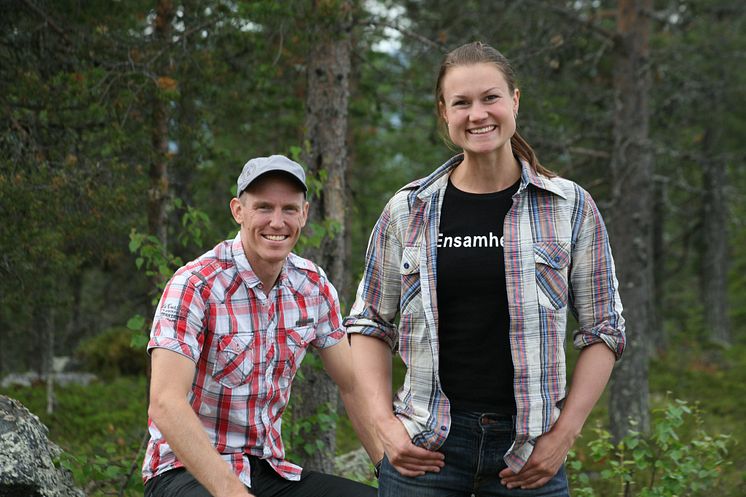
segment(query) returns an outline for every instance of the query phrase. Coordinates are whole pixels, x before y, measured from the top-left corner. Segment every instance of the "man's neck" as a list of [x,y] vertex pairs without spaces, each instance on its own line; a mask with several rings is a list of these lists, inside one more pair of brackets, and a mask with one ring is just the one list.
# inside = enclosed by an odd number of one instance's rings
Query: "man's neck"
[[284,263],[278,265],[258,264],[255,265],[252,261],[249,261],[253,270],[261,282],[265,295],[268,295],[270,291],[275,285],[279,278]]

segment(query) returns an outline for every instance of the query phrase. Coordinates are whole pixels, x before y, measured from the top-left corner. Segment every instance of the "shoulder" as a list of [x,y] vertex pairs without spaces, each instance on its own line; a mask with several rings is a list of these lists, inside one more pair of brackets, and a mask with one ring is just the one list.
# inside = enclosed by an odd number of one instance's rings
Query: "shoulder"
[[209,286],[221,275],[227,271],[233,270],[236,267],[230,253],[230,245],[231,241],[224,241],[209,251],[203,254],[195,260],[191,261],[176,271],[172,279],[171,283],[181,282],[184,284],[198,288]]
[[305,277],[316,283],[324,283],[328,281],[327,276],[323,269],[314,262],[309,259],[300,256],[294,253],[290,253],[287,258],[288,264],[288,270],[291,272]]
[[565,199],[574,200],[578,195],[579,191],[583,191],[579,185],[573,181],[560,176],[554,176],[550,177],[540,174],[536,174],[534,180],[537,187],[554,193]]
[[535,191],[543,191],[551,193],[557,205],[565,205],[573,208],[575,211],[582,212],[588,209],[595,209],[595,204],[589,192],[575,182],[566,178],[559,176],[548,177],[543,175],[537,174],[534,178],[534,186],[537,187]]
[[294,253],[289,253],[287,261],[287,274],[290,285],[296,291],[308,296],[313,295],[330,296],[336,300],[337,293],[332,283],[323,269],[313,261],[302,257]]

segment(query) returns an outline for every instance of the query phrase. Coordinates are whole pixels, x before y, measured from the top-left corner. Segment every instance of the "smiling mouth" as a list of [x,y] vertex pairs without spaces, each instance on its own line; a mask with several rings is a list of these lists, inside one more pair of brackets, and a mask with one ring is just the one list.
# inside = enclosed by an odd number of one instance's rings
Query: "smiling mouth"
[[275,235],[263,234],[262,237],[270,241],[283,241],[290,237],[287,235]]
[[495,125],[488,125],[490,126],[486,126],[478,128],[471,129],[467,131],[468,133],[477,135],[484,134],[488,133],[496,129],[498,127]]

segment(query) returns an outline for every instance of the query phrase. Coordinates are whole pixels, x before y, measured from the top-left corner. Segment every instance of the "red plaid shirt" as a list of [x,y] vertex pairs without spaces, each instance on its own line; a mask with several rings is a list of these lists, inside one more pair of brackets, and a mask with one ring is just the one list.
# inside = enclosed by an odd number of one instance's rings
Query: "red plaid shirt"
[[[333,346],[344,336],[336,291],[322,270],[311,262],[293,254],[289,255],[276,284],[266,296],[243,251],[239,235],[233,240],[226,241],[177,271],[166,287],[155,314],[148,350],[164,348],[188,357],[196,363],[197,370],[188,401],[199,417],[208,436],[225,461],[230,463],[243,483],[251,486],[248,454],[265,459],[284,478],[295,481],[300,478],[301,468],[287,461],[281,436],[281,416],[289,400],[292,381],[309,345],[319,348]],[[143,465],[143,477],[145,481],[165,471],[183,466],[153,421],[149,420],[150,437]]]

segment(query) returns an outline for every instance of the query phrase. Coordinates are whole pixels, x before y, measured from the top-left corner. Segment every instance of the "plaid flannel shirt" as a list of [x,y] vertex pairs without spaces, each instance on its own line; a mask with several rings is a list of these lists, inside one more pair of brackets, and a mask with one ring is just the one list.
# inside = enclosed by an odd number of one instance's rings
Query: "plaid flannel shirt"
[[[301,467],[286,461],[281,434],[281,417],[289,399],[292,381],[309,345],[321,348],[332,346],[344,337],[337,293],[322,270],[310,261],[293,254],[289,255],[276,284],[266,296],[244,253],[239,233],[235,239],[226,241],[177,271],[166,287],[155,314],[148,349],[165,348],[190,358],[196,365],[196,374],[188,399],[213,444],[224,460],[230,464],[243,483],[251,486],[248,454],[265,459],[284,479],[295,480],[300,479]],[[150,438],[143,465],[143,477],[145,481],[165,471],[183,466],[154,423],[149,419]]]
[[[537,174],[524,161],[519,189],[513,196],[513,204],[504,221],[504,256],[510,320],[510,340],[514,371],[514,387],[516,406],[516,439],[504,459],[511,469],[518,472],[530,455],[536,438],[549,430],[559,416],[561,403],[566,395],[566,366],[564,345],[568,307],[578,319],[579,329],[574,332],[574,345],[579,348],[602,341],[620,358],[625,345],[624,322],[612,257],[604,222],[590,195],[575,183],[558,177],[548,178]],[[406,377],[394,400],[394,410],[416,445],[435,450],[444,443],[450,427],[450,405],[440,386],[438,371],[438,315],[436,291],[437,245],[440,213],[449,175],[464,158],[459,154],[425,178],[414,181],[397,192],[384,209],[371,234],[364,273],[351,314],[345,321],[348,333],[359,333],[381,339],[398,350],[407,368]]]

